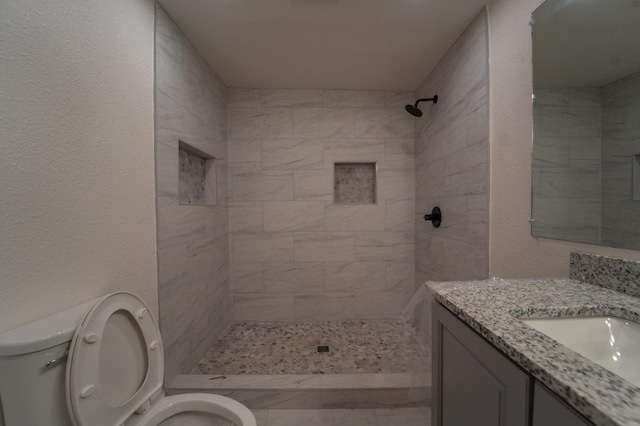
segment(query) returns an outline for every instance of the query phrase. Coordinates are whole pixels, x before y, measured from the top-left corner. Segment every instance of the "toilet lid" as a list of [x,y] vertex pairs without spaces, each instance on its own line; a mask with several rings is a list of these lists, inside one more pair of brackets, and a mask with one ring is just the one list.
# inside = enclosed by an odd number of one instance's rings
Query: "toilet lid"
[[102,297],[89,311],[75,332],[71,346],[67,365],[66,390],[67,403],[74,426],[109,426],[120,425],[156,393],[162,388],[164,363],[161,336],[155,319],[147,306],[136,296],[130,293],[120,292]]

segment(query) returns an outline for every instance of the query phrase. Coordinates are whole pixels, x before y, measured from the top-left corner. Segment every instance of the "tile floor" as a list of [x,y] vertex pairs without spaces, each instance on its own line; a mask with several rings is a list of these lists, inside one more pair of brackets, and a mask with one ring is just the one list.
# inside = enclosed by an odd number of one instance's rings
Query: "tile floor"
[[[343,374],[366,373],[397,373],[406,372],[408,363],[415,351],[404,337],[404,325],[402,321],[348,321],[343,322],[285,323],[234,323],[219,339],[192,371],[191,374]],[[329,345],[329,352],[319,354],[316,348],[321,345]]]
[[253,410],[259,426],[430,426],[430,408],[425,407],[417,408],[377,409],[351,409],[291,410]]

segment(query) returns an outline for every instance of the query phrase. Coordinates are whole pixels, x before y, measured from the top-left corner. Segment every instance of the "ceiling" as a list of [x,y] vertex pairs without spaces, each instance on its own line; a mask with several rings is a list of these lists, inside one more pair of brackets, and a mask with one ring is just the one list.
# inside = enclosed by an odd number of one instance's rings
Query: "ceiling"
[[485,5],[488,0],[158,0],[216,73],[228,87],[274,88],[416,90],[458,37]]
[[533,36],[534,88],[600,87],[640,71],[640,0],[609,0],[605,1],[585,0],[547,0],[534,13]]

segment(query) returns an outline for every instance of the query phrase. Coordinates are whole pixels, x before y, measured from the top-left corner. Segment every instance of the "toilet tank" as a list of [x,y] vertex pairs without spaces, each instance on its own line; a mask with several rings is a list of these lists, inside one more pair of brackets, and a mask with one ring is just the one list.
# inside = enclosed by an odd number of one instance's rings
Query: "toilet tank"
[[65,393],[66,358],[75,329],[89,310],[99,299],[96,299],[44,318],[27,325],[0,334],[0,400],[1,414],[0,425],[9,426],[68,426],[72,424],[68,414]]

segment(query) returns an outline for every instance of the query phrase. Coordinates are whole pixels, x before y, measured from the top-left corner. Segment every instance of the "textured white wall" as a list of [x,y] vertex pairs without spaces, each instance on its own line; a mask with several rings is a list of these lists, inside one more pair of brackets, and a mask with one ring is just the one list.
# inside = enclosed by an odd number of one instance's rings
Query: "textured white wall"
[[529,221],[531,210],[531,145],[532,111],[531,99],[532,85],[530,13],[541,4],[541,0],[496,0],[488,5],[489,14],[491,134],[490,155],[490,275],[504,277],[569,276],[569,252],[577,250],[605,255],[636,259],[640,259],[640,252],[583,244],[531,237]]
[[157,305],[154,194],[153,87],[153,0],[82,0],[52,1],[14,0],[0,2],[0,211],[0,330],[7,330],[103,294],[117,290],[130,290],[140,295],[155,309]]

